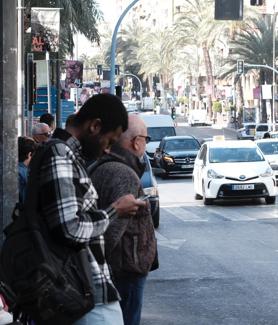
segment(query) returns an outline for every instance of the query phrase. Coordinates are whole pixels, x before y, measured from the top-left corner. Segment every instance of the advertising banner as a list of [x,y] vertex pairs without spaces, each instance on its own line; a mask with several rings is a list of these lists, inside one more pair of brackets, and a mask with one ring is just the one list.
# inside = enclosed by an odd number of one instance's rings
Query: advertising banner
[[66,60],[66,72],[65,87],[68,88],[79,88],[82,83],[83,79],[83,62],[75,60]]
[[258,86],[254,88],[253,89],[253,99],[260,99],[261,93],[261,88],[262,87]]
[[59,48],[59,41],[60,19],[60,9],[54,8],[40,8],[33,7],[31,10],[31,35],[32,39],[31,50],[33,52],[58,52]]

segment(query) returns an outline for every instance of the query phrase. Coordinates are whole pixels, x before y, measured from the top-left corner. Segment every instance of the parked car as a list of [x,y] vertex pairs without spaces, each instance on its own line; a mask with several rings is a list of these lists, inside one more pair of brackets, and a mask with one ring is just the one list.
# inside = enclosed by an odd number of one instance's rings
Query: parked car
[[270,124],[264,123],[260,123],[256,125],[255,134],[255,139],[262,139],[264,137],[265,133],[270,132],[272,129],[272,125]]
[[188,120],[189,125],[192,126],[200,125],[201,126],[207,125],[207,113],[206,109],[195,109],[197,110],[192,110],[189,115]]
[[271,167],[261,151],[253,141],[247,140],[238,141],[234,140],[228,141],[212,141],[203,144],[195,161],[193,175],[194,190],[196,199],[203,199],[205,205],[213,204],[214,200],[220,199],[265,198],[266,204],[274,204],[276,197],[275,179]]
[[197,139],[192,136],[169,136],[162,139],[159,146],[156,151],[154,155],[154,166],[158,167],[166,171],[162,176],[165,177],[175,174],[192,174],[193,170],[194,164],[195,159],[200,148],[200,144]]
[[143,158],[146,165],[145,171],[142,177],[141,178],[141,183],[145,194],[150,196],[149,200],[151,207],[151,211],[154,227],[157,228],[159,227],[160,215],[159,199],[159,195],[157,183],[154,175],[153,174],[150,162],[148,157],[147,154],[144,154]]
[[256,141],[257,144],[263,153],[265,157],[268,161],[271,167],[274,172],[274,174],[276,181],[276,186],[278,186],[278,139],[273,138],[269,138],[267,139],[261,139]]
[[242,128],[238,129],[237,132],[237,138],[241,140],[243,139],[248,140],[246,139],[254,140],[256,125],[256,123],[244,123]]
[[155,151],[163,137],[168,136],[174,136],[176,135],[176,131],[174,125],[174,123],[170,115],[156,114],[140,114],[140,116],[146,124],[148,136],[150,137],[150,142],[147,144],[146,151],[150,159],[152,165],[153,156]]

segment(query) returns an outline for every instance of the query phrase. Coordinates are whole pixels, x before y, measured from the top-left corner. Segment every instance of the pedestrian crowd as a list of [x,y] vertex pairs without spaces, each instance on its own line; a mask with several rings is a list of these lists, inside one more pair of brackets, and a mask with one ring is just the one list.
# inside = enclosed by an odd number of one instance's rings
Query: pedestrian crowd
[[32,137],[18,137],[18,154],[19,202],[24,205],[28,186],[28,167],[39,145],[54,141],[40,165],[39,182],[39,210],[50,234],[59,243],[70,246],[86,244],[87,255],[90,262],[90,269],[94,290],[94,308],[72,323],[76,325],[140,325],[144,287],[149,272],[158,268],[158,259],[156,241],[149,203],[144,197],[144,192],[140,182],[145,167],[142,159],[148,138],[146,126],[138,115],[128,115],[124,106],[118,97],[108,94],[98,94],[88,99],[77,113],[69,116],[64,129],[55,127],[52,114],[44,114],[32,130]]

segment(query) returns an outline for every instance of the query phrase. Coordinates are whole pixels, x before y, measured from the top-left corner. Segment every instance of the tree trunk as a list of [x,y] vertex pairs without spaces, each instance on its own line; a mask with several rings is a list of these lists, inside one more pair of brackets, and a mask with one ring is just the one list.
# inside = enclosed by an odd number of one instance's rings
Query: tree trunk
[[206,43],[205,41],[202,45],[203,52],[205,65],[207,77],[207,85],[209,90],[208,99],[208,112],[211,119],[212,116],[212,98],[215,98],[214,85],[214,78],[212,69],[212,65],[208,48]]
[[236,83],[236,104],[238,120],[238,123],[241,125],[243,121],[243,110],[244,104],[243,93],[242,82],[240,77]]

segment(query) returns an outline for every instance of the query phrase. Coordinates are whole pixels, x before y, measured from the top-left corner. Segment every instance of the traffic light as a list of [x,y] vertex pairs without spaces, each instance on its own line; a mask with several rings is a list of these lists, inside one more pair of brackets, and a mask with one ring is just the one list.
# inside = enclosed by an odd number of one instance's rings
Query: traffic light
[[103,73],[102,69],[102,65],[97,65],[97,73],[98,75],[102,75],[102,71]]
[[119,75],[120,73],[120,66],[119,65],[115,65],[115,75]]
[[239,74],[239,75],[244,73],[244,60],[237,60],[237,74]]
[[214,19],[217,20],[242,20],[243,18],[243,0],[215,0],[215,15]]
[[250,5],[253,6],[262,6],[263,4],[263,0],[250,0]]

